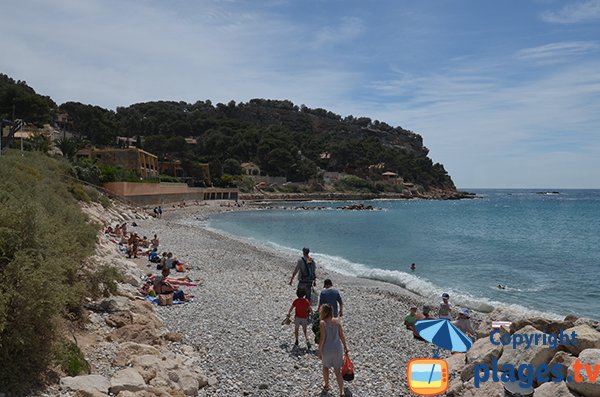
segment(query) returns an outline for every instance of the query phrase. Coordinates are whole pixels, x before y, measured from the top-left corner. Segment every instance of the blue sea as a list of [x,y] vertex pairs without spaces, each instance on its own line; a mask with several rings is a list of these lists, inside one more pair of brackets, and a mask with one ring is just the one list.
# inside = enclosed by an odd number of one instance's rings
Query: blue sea
[[[219,214],[209,219],[209,226],[220,231],[285,251],[299,253],[303,246],[308,246],[321,265],[345,274],[382,280],[397,284],[435,301],[443,291],[451,294],[451,303],[487,312],[498,306],[509,306],[516,310],[535,311],[562,316],[570,313],[600,319],[600,190],[558,190],[561,194],[539,194],[540,190],[472,190],[478,198],[458,201],[413,200],[376,200],[362,202],[383,209],[379,211],[341,211],[334,208],[358,202],[312,202],[283,205],[329,207],[321,210],[288,210],[278,209]],[[412,272],[409,265],[414,262],[417,270]],[[505,289],[496,288],[500,283]]]

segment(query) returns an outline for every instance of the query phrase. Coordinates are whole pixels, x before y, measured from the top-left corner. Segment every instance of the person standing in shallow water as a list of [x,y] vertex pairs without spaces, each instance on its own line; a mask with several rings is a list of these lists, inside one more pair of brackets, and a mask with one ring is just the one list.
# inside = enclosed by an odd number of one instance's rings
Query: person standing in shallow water
[[327,304],[322,304],[319,310],[320,319],[320,337],[318,353],[318,357],[322,360],[323,370],[323,390],[327,392],[330,388],[329,383],[329,369],[332,368],[335,375],[341,397],[345,396],[341,369],[343,364],[344,354],[348,354],[348,350],[340,318],[334,318],[331,305]]
[[297,289],[301,289],[306,291],[306,298],[311,301],[312,287],[316,285],[316,265],[313,259],[309,254],[310,250],[306,246],[303,250],[303,256],[298,261],[289,282],[291,286],[297,273],[298,275],[298,285]]

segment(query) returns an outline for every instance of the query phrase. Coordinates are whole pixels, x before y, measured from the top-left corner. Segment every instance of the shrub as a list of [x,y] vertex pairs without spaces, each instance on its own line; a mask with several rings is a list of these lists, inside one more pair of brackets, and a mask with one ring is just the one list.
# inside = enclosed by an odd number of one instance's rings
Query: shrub
[[84,374],[89,374],[91,370],[90,364],[85,360],[85,356],[76,343],[70,342],[64,342],[60,344],[59,343],[56,354],[56,359],[65,373],[70,376],[76,376]]
[[98,202],[106,209],[111,207],[112,205],[112,203],[109,198],[108,198],[104,195],[100,195],[98,199]]
[[369,192],[375,192],[376,190],[372,183],[366,180],[353,175],[349,175],[341,178],[334,183],[335,188],[339,190],[346,191]]
[[77,183],[72,183],[70,189],[70,190],[73,195],[78,201],[82,201],[88,203],[92,200],[91,199],[86,191],[81,184]]
[[122,281],[122,275],[116,267],[109,265],[104,265],[93,271],[89,271],[84,279],[86,280],[88,294],[94,299],[101,297],[108,297],[117,293],[117,282]]
[[78,283],[76,275],[81,261],[93,252],[96,235],[96,229],[80,210],[74,195],[83,192],[81,186],[66,182],[64,175],[72,175],[72,167],[64,160],[55,160],[39,153],[26,153],[22,157],[18,152],[6,151],[0,158],[0,363],[0,392],[23,394],[37,381],[53,357],[53,344],[57,339],[56,320],[62,311],[80,306],[83,289]]

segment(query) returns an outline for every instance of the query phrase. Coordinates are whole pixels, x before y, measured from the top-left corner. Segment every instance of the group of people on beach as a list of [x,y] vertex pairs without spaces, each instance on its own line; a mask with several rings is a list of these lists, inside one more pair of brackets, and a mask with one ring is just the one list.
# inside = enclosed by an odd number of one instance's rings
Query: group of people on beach
[[318,323],[318,327],[312,326],[316,336],[315,340],[318,344],[317,356],[321,359],[323,371],[323,391],[328,392],[330,388],[330,369],[333,370],[339,390],[340,396],[344,396],[344,380],[342,376],[342,367],[348,356],[348,348],[343,329],[341,318],[344,312],[343,300],[338,290],[334,288],[331,279],[324,280],[323,289],[320,293],[318,298],[317,313],[313,316],[311,301],[313,290],[316,285],[316,263],[310,255],[310,248],[303,248],[303,255],[298,261],[289,282],[289,286],[293,284],[294,279],[298,274],[297,297],[292,303],[287,315],[288,320],[293,310],[295,310],[294,326],[295,347],[299,345],[298,338],[299,328],[302,326],[308,350],[311,346],[307,333],[307,328],[311,315]]
[[[189,265],[180,260],[170,252],[163,252],[161,257],[158,252],[160,244],[160,240],[155,233],[151,240],[144,236],[141,239],[138,234],[134,232],[128,232],[127,223],[117,224],[115,227],[109,226],[105,229],[105,233],[111,242],[117,244],[118,251],[130,258],[147,257],[149,261],[156,264],[157,269],[161,272],[156,275],[149,273],[144,284],[139,290],[144,296],[159,297],[159,304],[172,304],[173,300],[180,301],[187,301],[193,296],[184,292],[179,286],[198,286],[188,276],[178,277],[170,277],[171,269],[180,272],[184,272],[190,269]],[[157,214],[162,214],[162,209]]]
[[[442,300],[439,305],[438,309],[437,318],[450,320],[455,326],[468,336],[472,338],[476,338],[476,334],[471,319],[470,311],[465,308],[458,309],[458,315],[456,320],[452,322],[452,306],[449,302],[450,297],[448,293],[443,293],[441,297]],[[409,313],[404,317],[404,324],[407,329],[413,332],[414,339],[423,340],[420,336],[416,328],[416,321],[423,320],[435,319],[431,314],[431,307],[428,305],[424,305],[421,313],[418,313],[418,309],[416,306],[412,306]]]

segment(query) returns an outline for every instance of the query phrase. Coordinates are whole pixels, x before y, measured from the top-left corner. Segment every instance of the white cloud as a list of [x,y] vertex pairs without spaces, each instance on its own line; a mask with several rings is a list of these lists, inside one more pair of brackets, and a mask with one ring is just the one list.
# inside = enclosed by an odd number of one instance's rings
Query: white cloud
[[597,43],[588,41],[573,41],[571,42],[562,42],[552,43],[536,47],[528,48],[518,51],[517,56],[523,59],[545,63],[556,63],[572,61],[576,57],[589,53],[598,49],[599,47]]
[[571,24],[583,22],[588,22],[600,19],[600,0],[586,0],[588,1],[573,2],[569,3],[561,9],[556,11],[547,11],[542,14],[542,18],[545,22],[564,24]]

